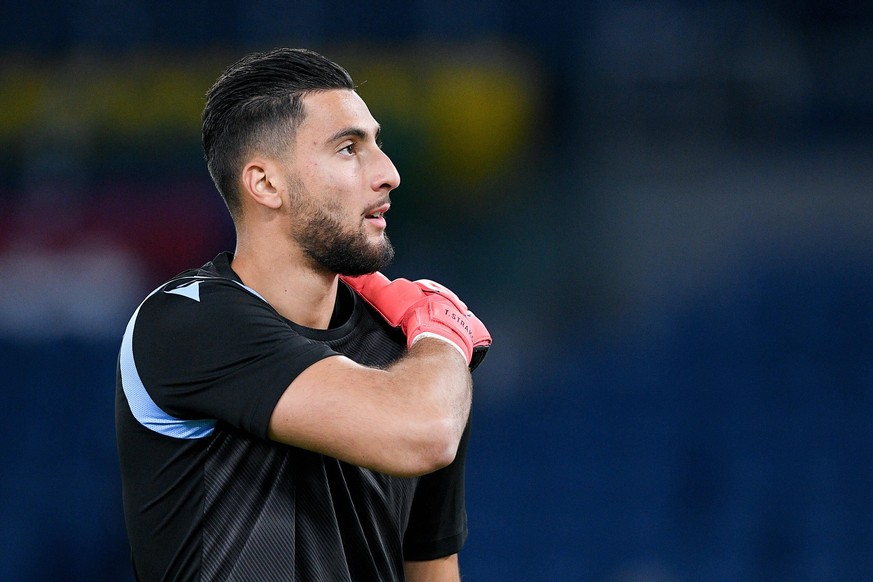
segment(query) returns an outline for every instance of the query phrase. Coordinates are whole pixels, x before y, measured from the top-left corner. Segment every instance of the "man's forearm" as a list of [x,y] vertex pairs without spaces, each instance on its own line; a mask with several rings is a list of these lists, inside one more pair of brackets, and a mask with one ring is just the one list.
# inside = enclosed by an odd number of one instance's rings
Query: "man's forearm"
[[456,449],[469,416],[472,398],[472,380],[466,362],[454,347],[441,340],[426,338],[417,342],[410,349],[408,355],[388,369],[402,391],[409,391],[409,399],[415,407],[426,405],[433,408],[434,414],[442,417],[446,424],[453,450]]
[[291,383],[280,398],[271,417],[268,437],[279,442],[332,456],[350,463],[392,475],[408,477],[432,472],[453,462],[470,410],[472,382],[465,359],[455,348],[439,340],[427,338],[414,345],[406,356],[385,370],[364,367],[342,356],[329,357],[310,366]]
[[460,582],[460,577],[457,553],[449,556],[433,560],[423,561],[408,561],[404,563],[405,578],[407,582]]

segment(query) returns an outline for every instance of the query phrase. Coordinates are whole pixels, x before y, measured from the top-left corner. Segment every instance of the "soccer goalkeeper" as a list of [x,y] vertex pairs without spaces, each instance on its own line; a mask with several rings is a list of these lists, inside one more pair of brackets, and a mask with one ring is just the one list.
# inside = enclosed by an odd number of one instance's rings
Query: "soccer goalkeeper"
[[237,237],[235,252],[222,254],[200,268],[186,271],[158,288],[136,309],[123,336],[117,374],[116,421],[125,514],[135,574],[139,580],[459,580],[457,555],[467,536],[463,478],[471,394],[471,373],[492,343],[487,329],[450,290],[430,281],[389,280],[379,273],[395,254],[385,233],[391,193],[400,183],[398,172],[379,144],[379,127],[344,69],[320,55],[302,49],[279,49],[247,56],[228,68],[209,90],[203,116],[203,144],[209,171],[233,218]]

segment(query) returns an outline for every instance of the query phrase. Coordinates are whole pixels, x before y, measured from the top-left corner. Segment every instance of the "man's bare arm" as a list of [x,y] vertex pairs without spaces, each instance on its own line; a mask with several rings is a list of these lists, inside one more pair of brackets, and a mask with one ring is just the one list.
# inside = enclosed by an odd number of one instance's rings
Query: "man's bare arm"
[[408,561],[404,563],[405,575],[407,582],[460,582],[460,577],[457,553],[452,555],[434,560],[422,561]]
[[364,367],[343,356],[328,357],[309,367],[292,382],[280,398],[271,416],[268,435],[272,440],[328,455],[353,464],[396,476],[416,476],[431,472],[449,464],[453,460],[470,411],[472,383],[467,363],[457,349],[442,340],[424,338],[411,347],[406,356],[385,370]]

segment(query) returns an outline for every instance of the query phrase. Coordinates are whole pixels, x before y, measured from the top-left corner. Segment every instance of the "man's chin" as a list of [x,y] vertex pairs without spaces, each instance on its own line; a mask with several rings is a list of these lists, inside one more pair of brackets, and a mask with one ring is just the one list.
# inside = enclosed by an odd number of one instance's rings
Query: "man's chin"
[[346,265],[337,273],[341,275],[356,276],[370,274],[383,269],[390,265],[394,255],[392,248],[390,253],[386,253],[378,257],[373,257],[368,261],[361,260],[353,264]]
[[338,238],[329,246],[321,245],[306,249],[307,254],[315,267],[326,272],[348,276],[358,276],[375,272],[387,267],[392,261],[394,257],[394,248],[387,236],[383,235],[374,240],[361,237],[344,241]]

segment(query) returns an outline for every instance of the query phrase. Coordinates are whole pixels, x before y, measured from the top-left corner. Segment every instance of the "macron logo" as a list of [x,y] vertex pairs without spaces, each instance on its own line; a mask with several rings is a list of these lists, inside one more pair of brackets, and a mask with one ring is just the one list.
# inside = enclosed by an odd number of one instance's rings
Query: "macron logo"
[[193,281],[193,282],[186,284],[171,290],[165,291],[165,293],[172,294],[176,294],[193,300],[198,302],[200,301],[199,290],[200,281]]

